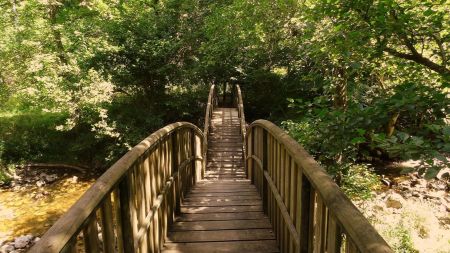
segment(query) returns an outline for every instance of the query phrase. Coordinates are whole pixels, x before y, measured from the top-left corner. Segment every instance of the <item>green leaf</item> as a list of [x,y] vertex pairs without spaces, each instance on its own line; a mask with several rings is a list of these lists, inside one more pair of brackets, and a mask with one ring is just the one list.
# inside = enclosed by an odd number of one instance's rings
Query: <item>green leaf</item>
[[365,138],[361,137],[356,137],[352,139],[351,142],[353,144],[357,144],[365,142]]
[[429,16],[433,14],[435,12],[431,9],[427,9],[423,14],[426,16]]
[[355,131],[359,132],[357,133],[362,136],[363,135],[367,132],[365,131],[367,130],[359,128]]

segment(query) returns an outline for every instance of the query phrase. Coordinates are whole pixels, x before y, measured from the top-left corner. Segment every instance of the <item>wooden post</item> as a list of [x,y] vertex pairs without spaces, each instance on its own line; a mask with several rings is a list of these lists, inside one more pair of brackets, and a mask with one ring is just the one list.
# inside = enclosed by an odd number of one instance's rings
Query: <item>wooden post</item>
[[[175,177],[174,183],[175,195],[175,214],[177,214],[181,213],[181,209],[180,196],[181,196],[180,191],[180,184],[179,186],[180,178],[181,174],[179,172],[178,163],[178,152],[177,133],[175,132],[171,134],[172,148],[172,173]],[[174,175],[178,172],[178,176]]]
[[269,213],[268,212],[268,184],[266,179],[264,176],[264,172],[268,170],[268,156],[267,134],[267,130],[263,128],[263,136],[262,134],[263,142],[263,157],[262,162],[263,166],[262,181],[262,191],[263,209],[265,214]]
[[103,246],[104,252],[114,252],[115,244],[113,216],[112,209],[111,196],[107,195],[102,205],[101,210],[102,231],[103,241]]
[[96,217],[95,213],[93,213],[93,215],[88,219],[88,223],[87,226],[83,228],[83,232],[85,245],[85,252],[94,253],[98,253],[100,252],[99,245],[98,233]]
[[312,249],[312,245],[310,245],[310,236],[312,232],[312,224],[311,220],[312,218],[311,211],[315,208],[311,204],[311,200],[314,204],[314,198],[311,198],[311,185],[307,178],[302,174],[301,199],[300,203],[297,203],[297,206],[299,206],[301,218],[300,216],[300,252],[305,253],[310,252],[309,249]]
[[[250,158],[248,161],[248,166],[247,171],[248,175],[247,175],[250,180],[251,180],[251,184],[255,185],[254,174],[254,163],[252,158]],[[254,128],[250,133],[250,137],[249,135],[250,140],[250,144],[251,145],[247,145],[248,154],[248,157],[250,157],[253,155],[254,151],[254,135],[255,137]],[[248,140],[247,143],[248,144]]]
[[199,181],[203,178],[204,174],[204,169],[202,165],[203,164],[202,161],[201,161],[196,158],[201,157],[204,159],[202,152],[202,143],[201,136],[196,135],[194,130],[192,133],[194,137],[194,150],[195,168],[195,183]]
[[130,189],[129,178],[132,174],[128,174],[119,184],[120,206],[122,226],[122,236],[123,236],[122,240],[123,244],[124,252],[135,252],[134,246],[133,233],[131,217],[130,205]]

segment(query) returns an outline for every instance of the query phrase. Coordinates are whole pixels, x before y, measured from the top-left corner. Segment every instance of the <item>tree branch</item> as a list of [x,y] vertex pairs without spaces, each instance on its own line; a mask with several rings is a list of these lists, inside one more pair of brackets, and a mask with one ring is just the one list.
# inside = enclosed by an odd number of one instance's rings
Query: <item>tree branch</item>
[[450,76],[450,69],[449,69],[442,65],[440,65],[424,57],[415,50],[415,48],[411,49],[410,46],[406,45],[411,52],[411,54],[403,53],[391,48],[387,47],[384,48],[384,51],[392,55],[400,58],[409,60],[413,61],[434,71],[443,76]]

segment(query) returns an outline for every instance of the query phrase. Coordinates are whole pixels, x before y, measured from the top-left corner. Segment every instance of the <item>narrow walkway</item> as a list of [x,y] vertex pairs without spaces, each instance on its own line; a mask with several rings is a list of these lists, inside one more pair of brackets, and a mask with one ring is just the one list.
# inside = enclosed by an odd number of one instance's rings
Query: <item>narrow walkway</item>
[[242,144],[239,128],[238,110],[234,108],[219,108],[213,112],[211,132],[209,138],[207,171],[204,180],[192,188],[181,208],[181,215],[171,228],[163,252],[167,253],[184,252],[200,253],[205,252],[279,252],[270,222],[262,210],[262,201],[254,186],[245,177],[245,173],[243,169]]

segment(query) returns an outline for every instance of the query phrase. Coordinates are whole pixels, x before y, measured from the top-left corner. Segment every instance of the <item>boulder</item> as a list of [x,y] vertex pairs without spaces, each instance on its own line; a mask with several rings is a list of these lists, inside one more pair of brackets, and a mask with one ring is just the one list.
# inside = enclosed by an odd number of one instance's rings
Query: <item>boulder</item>
[[47,183],[51,183],[57,180],[58,178],[56,174],[53,174],[49,175],[45,175],[45,180]]
[[386,207],[391,208],[399,209],[403,207],[404,199],[402,196],[396,193],[393,193],[387,196],[385,204],[386,204]]
[[45,182],[42,180],[40,180],[36,182],[36,185],[39,187],[41,187],[45,185]]
[[78,182],[78,177],[77,176],[73,176],[70,181],[71,183],[75,183],[74,184]]
[[17,249],[24,248],[30,243],[33,238],[33,236],[29,235],[24,235],[26,236],[22,236],[15,238],[14,243],[14,247]]

